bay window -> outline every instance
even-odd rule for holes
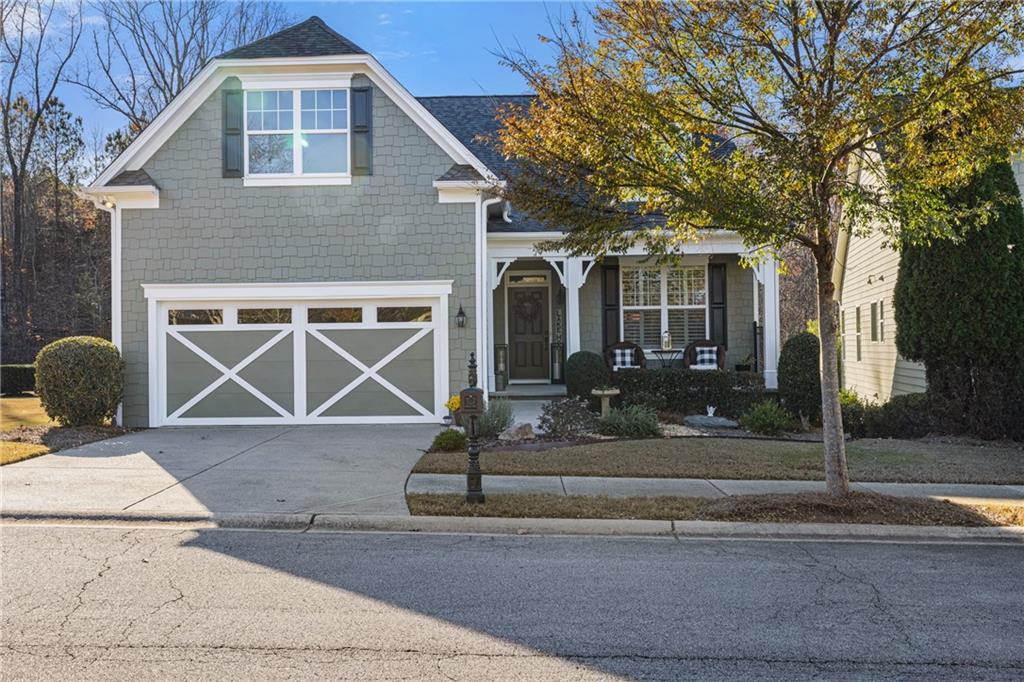
[[[350,161],[349,138],[349,89],[324,87],[312,89],[247,89],[245,95],[246,179],[276,184],[275,180],[297,179],[299,184],[320,181],[346,181],[349,177]]]
[[[671,333],[673,347],[682,348],[692,342],[707,338],[707,270],[705,265],[643,265],[641,266],[621,266],[621,307],[623,340],[635,343],[645,349],[661,348],[661,335],[666,329]]]

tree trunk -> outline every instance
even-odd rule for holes
[[[822,433],[823,439],[827,490],[830,495],[843,496],[849,494],[849,479],[845,449],[845,443],[839,397],[839,373],[836,337],[837,323],[834,308],[834,286],[831,280],[831,268],[818,261],[817,266],[818,304],[821,358]]]

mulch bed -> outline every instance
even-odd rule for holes
[[[44,445],[52,452],[77,447],[85,444],[118,436],[129,432],[133,429],[111,426],[64,427],[44,425],[37,426],[22,426],[0,433],[0,440]]]

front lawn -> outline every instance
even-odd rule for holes
[[[127,429],[109,425],[102,426],[60,427],[50,419],[35,396],[0,398],[0,466],[17,462],[37,456],[124,434]]]
[[[10,464],[48,453],[49,449],[44,445],[30,443],[7,441],[0,441],[0,466]]]
[[[481,468],[485,474],[534,475],[799,480],[824,480],[822,444],[804,442],[697,437],[593,443],[538,451],[511,450],[486,451],[481,454]],[[1024,448],[1009,446],[968,445],[929,441],[865,439],[849,442],[847,450],[852,479],[862,481],[952,483],[987,483],[1024,484]],[[461,452],[448,453],[426,453],[413,469],[414,473],[465,473],[466,454]]]
[[[49,425],[53,423],[42,407],[38,398],[34,396],[0,397],[0,431],[7,431],[22,426]]]
[[[618,498],[550,495],[487,494],[485,504],[467,504],[461,494],[407,494],[407,502],[412,515],[524,518],[580,518],[729,521],[740,522],[861,523],[893,525],[983,526],[1024,525],[1024,507],[996,505],[965,506],[926,498],[901,498],[868,493],[854,493],[845,498],[835,499],[820,493],[737,496],[715,499],[687,497],[646,497]]]

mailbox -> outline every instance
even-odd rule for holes
[[[460,404],[459,411],[463,426],[465,427],[469,438],[474,438],[478,436],[478,423],[479,419],[483,414],[485,409],[483,389],[475,387],[464,388],[460,393]]]

